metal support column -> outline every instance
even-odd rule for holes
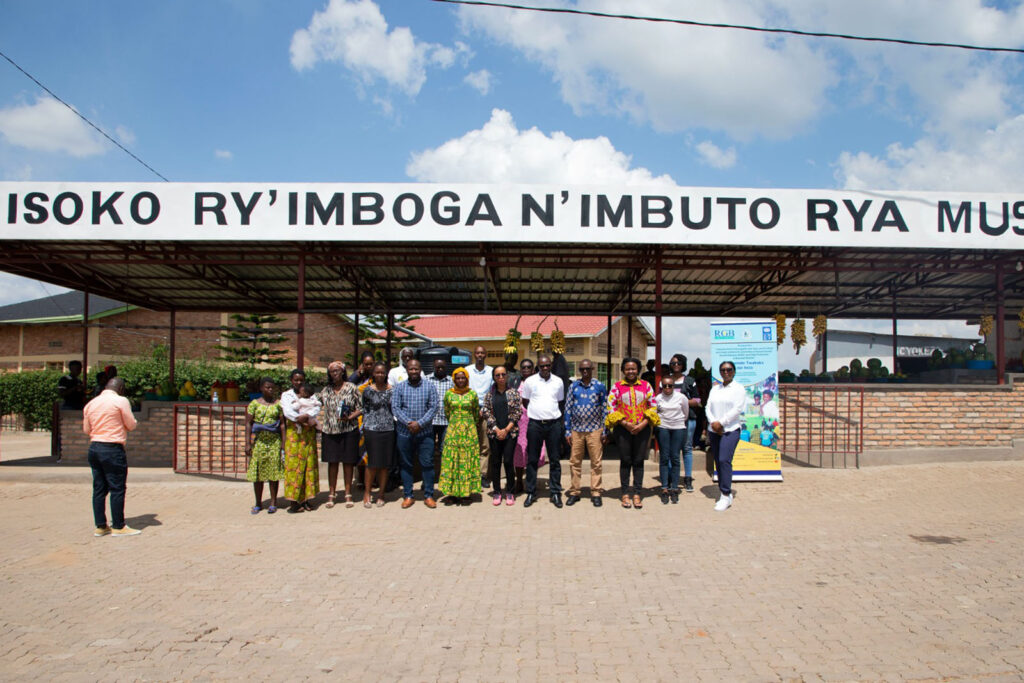
[[[385,345],[385,362],[390,368],[391,364],[392,352],[391,336],[394,324],[394,314],[389,311],[386,316]]]
[[[996,275],[996,319],[995,323],[996,345],[996,375],[998,384],[1005,384],[1006,355],[1005,342],[1005,309],[1004,286],[1004,275],[1003,266],[1000,262],[997,266]]]
[[[89,340],[89,329],[88,325],[89,317],[89,289],[83,291],[83,305],[82,328],[83,332],[82,349],[82,374],[81,378],[87,394],[89,385],[88,380],[88,362]]]
[[[627,315],[625,319],[627,327],[625,348],[622,355],[624,358],[632,355],[632,344],[633,320],[632,315],[628,315]],[[632,299],[632,289],[628,293],[628,309],[631,314],[633,306]],[[641,367],[639,371],[643,372],[646,368]]]
[[[656,377],[655,394],[660,391],[662,376],[662,289],[663,282],[662,259],[660,249],[657,256],[656,264],[655,311],[656,311],[655,322],[655,369]]]
[[[897,346],[898,333],[897,330],[897,298],[895,290],[893,288],[892,299],[892,373],[895,374],[899,372]]]
[[[169,314],[169,356],[168,360],[169,366],[169,380],[172,386],[176,386],[175,381],[176,347],[176,310],[172,308]]]
[[[304,315],[305,301],[305,253],[299,255],[298,270],[298,289],[297,312],[296,367],[304,371],[305,343],[304,325],[305,319]]]
[[[609,388],[611,387],[613,374],[612,373],[612,329],[613,319],[612,315],[607,315],[607,347],[606,351],[607,377],[607,384]]]

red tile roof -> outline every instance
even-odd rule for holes
[[[503,339],[507,331],[515,324],[517,315],[444,315],[425,317],[416,320],[411,323],[413,331],[435,340],[450,340],[463,339],[470,340]],[[557,318],[559,327],[568,337],[593,336],[605,330],[607,323],[606,316],[561,316]],[[528,315],[521,318],[517,328],[527,340],[531,332],[535,331],[540,322],[540,332],[547,338],[554,329],[555,316]],[[613,316],[613,323],[620,318]],[[397,333],[398,338],[405,336],[401,333]]]

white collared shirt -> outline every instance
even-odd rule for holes
[[[527,414],[530,419],[545,420],[559,419],[561,415],[558,403],[564,400],[564,384],[561,378],[552,373],[546,382],[538,372],[537,374],[532,375],[523,382],[521,389],[522,398],[530,401],[527,407]]]

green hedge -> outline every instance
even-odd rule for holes
[[[35,424],[49,430],[52,425],[52,404],[59,399],[57,383],[63,373],[56,370],[42,370],[29,372],[11,373],[0,373],[0,415],[19,414],[25,417],[30,426]]]
[[[0,414],[22,414],[31,423],[48,429],[52,428],[52,403],[59,400],[57,384],[63,373],[54,370],[0,374]],[[239,366],[201,361],[179,361],[175,364],[176,384],[179,389],[187,381],[191,381],[196,389],[200,400],[209,398],[211,385],[218,380],[222,383],[233,380],[240,385],[241,399],[245,399],[245,384],[265,376],[273,378],[281,388],[287,387],[290,368],[257,369],[247,366]],[[153,358],[127,361],[118,365],[118,374],[126,382],[126,396],[137,405],[146,393],[169,378],[169,369],[166,360]],[[322,386],[326,380],[325,372],[309,371],[306,378],[316,386]],[[89,373],[89,389],[95,385],[95,374]]]

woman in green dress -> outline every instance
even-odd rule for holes
[[[250,514],[258,514],[262,509],[263,482],[268,482],[272,501],[267,512],[271,514],[276,513],[279,482],[284,476],[281,458],[283,429],[281,405],[275,400],[276,386],[272,378],[262,378],[260,382],[261,396],[250,403],[246,412],[246,455],[249,459],[246,479],[254,484],[255,504]]]
[[[444,408],[448,423],[442,454],[441,474],[439,482],[440,490],[461,504],[469,504],[471,494],[481,492],[480,461],[480,449],[476,425],[479,414],[479,402],[476,392],[469,388],[469,375],[463,367],[452,372],[454,387],[446,392],[444,399]]]
[[[292,388],[282,394],[280,403],[284,417],[285,429],[284,447],[285,457],[284,496],[291,501],[286,512],[293,513],[315,510],[311,502],[319,492],[319,466],[317,460],[317,432],[310,423],[310,417],[305,414],[299,415],[296,404],[298,390],[305,382],[305,375],[303,371],[296,369],[289,374]]]

